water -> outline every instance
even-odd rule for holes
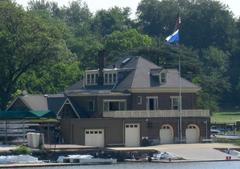
[[[80,169],[240,169],[240,161],[234,161],[228,162],[230,161],[226,162],[203,162],[197,163],[199,162],[189,163],[129,163],[122,163],[111,165],[100,165],[76,166],[50,167],[36,168],[34,166],[34,169]],[[26,169],[30,169],[28,168],[23,168]]]

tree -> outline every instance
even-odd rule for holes
[[[17,84],[17,88],[23,90],[25,90],[31,93],[56,93],[64,91],[69,85],[71,85],[77,81],[82,77],[82,71],[81,71],[79,66],[79,62],[70,60],[68,61],[63,60],[53,65],[47,65],[49,64],[42,65],[38,68],[32,69],[24,73],[19,80]]]
[[[63,12],[58,6],[57,2],[49,2],[45,0],[31,0],[30,2],[29,0],[28,6],[28,10],[31,11],[37,11],[48,12],[51,16],[59,18],[63,18]]]
[[[207,0],[199,0],[195,1],[192,1],[188,10],[184,13],[182,18],[181,37],[181,43],[185,44],[186,46],[190,46],[196,49],[200,49],[207,48],[210,46],[214,46],[221,49],[225,51],[229,50],[231,45],[231,39],[233,38],[234,28],[235,30],[234,24],[234,20],[232,15],[230,11],[224,5],[217,1]]]
[[[144,35],[140,33],[135,29],[129,29],[129,30],[121,32],[120,31],[116,31],[109,35],[105,37],[104,42],[105,40],[105,48],[108,52],[108,63],[111,63],[115,61],[120,57],[125,55],[131,51],[137,48],[144,47],[149,47],[153,44],[153,40],[147,35]]]
[[[128,8],[124,8],[114,7],[108,10],[101,10],[97,11],[93,19],[92,24],[92,28],[93,32],[97,32],[99,35],[103,37],[107,35],[112,33],[114,31],[123,31],[128,29],[131,28],[132,22],[129,17],[130,15],[130,9]]]
[[[202,92],[200,93],[199,102],[198,102],[200,106],[204,108],[208,108],[212,110],[218,110],[220,101],[224,101],[226,93],[229,92],[230,86],[228,75],[229,61],[229,56],[221,50],[214,47],[210,47],[207,49],[203,50],[200,56],[199,60],[201,64],[201,72],[192,80],[196,83],[199,84],[202,88]]]
[[[162,39],[173,32],[175,23],[178,13],[178,5],[177,0],[164,0],[160,1],[156,0],[142,0],[138,6],[137,10],[137,14],[139,22],[139,27],[146,33],[152,36],[156,36],[161,38]]]
[[[62,10],[64,14],[64,20],[71,28],[75,34],[75,36],[84,36],[89,33],[92,14],[89,9],[86,3],[84,3],[80,0],[75,0],[70,3],[69,7],[64,7]]]
[[[12,94],[16,91],[16,85],[19,79],[24,73],[32,68],[45,62],[49,63],[54,62],[61,56],[70,54],[65,45],[65,41],[63,40],[62,35],[58,28],[42,19],[29,13],[25,12],[22,8],[18,7],[14,4],[9,2],[1,2],[0,5],[0,58],[1,61],[0,64],[1,69],[0,80],[0,99],[1,109],[5,109],[10,99]]]

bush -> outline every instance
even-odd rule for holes
[[[14,151],[13,149],[13,153],[20,154],[31,154],[32,152],[32,150],[28,147],[24,145],[22,145],[18,146]]]

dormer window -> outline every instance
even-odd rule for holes
[[[117,81],[117,72],[104,72],[104,85],[114,85]]]
[[[98,80],[98,73],[96,72],[86,72],[86,85],[96,85]]]
[[[160,83],[161,84],[166,83],[166,72],[161,72],[160,75],[159,79]]]
[[[103,74],[103,84],[106,85],[114,85],[117,83],[118,73],[117,75],[117,70],[113,69],[104,69]],[[86,70],[86,74],[85,78],[86,76],[85,84],[88,86],[94,85],[98,85],[99,79],[99,71],[97,70]]]

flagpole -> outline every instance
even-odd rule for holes
[[[183,133],[182,132],[182,86],[181,71],[181,56],[179,50],[179,45],[178,47],[178,61],[179,77],[179,125],[180,131],[179,129],[180,134],[179,132],[180,138],[180,143],[182,143],[183,142],[182,137]],[[178,3],[178,27],[181,22],[180,15],[180,9],[179,0]]]
[[[179,78],[179,135],[180,143],[182,143],[182,87],[181,72],[181,57],[179,51],[178,54],[179,52],[178,57],[178,62]],[[179,49],[179,46],[178,47]]]

